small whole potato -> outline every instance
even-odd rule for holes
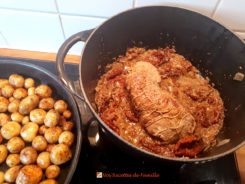
[[[71,132],[69,131],[65,131],[60,134],[58,142],[61,144],[61,143],[66,145],[70,147],[74,141],[74,134]]]
[[[56,165],[60,165],[70,160],[72,156],[72,155],[71,151],[67,145],[63,144],[57,144],[59,145],[55,145],[52,149],[50,153],[50,159],[52,163]]]
[[[11,97],[8,99],[10,103],[16,99],[13,97]]]
[[[51,109],[51,111],[50,109],[46,115],[45,119],[44,120],[44,124],[48,127],[52,127],[56,126],[59,122],[59,120],[60,116],[58,112],[53,109]]]
[[[37,136],[33,139],[32,143],[32,147],[36,149],[38,151],[44,151],[47,147],[47,143],[46,139],[42,136]]]
[[[27,91],[23,88],[19,88],[15,90],[13,94],[13,97],[17,99],[21,99],[26,97],[28,95]]]
[[[9,102],[8,99],[7,99],[4,97],[0,97],[0,114],[2,112],[6,112],[8,109]]]
[[[7,123],[7,122],[11,120],[11,119],[8,115],[4,113],[0,113],[0,126],[2,126]]]
[[[21,75],[15,74],[11,74],[13,75],[10,75],[9,79],[9,83],[16,88],[20,88],[24,86],[24,79]]]
[[[17,122],[22,122],[22,121],[24,117],[24,116],[18,112],[13,112],[11,115],[11,120]]]
[[[31,111],[30,114],[30,119],[31,121],[36,123],[39,124],[43,124],[44,122],[44,118],[45,120],[46,114],[47,114],[45,110],[41,109],[35,109]]]
[[[5,145],[0,145],[0,164],[4,162],[6,159],[8,153],[7,149]]]
[[[23,167],[20,171],[18,175],[16,180],[16,184],[38,184],[42,178],[43,173],[41,168],[35,165],[27,165]]]
[[[7,144],[8,151],[11,153],[19,153],[25,146],[25,144],[23,140],[19,137],[14,137],[10,139]]]
[[[42,125],[39,129],[39,134],[44,135],[46,130],[49,128],[50,127],[48,127],[44,125]]]
[[[67,109],[67,103],[63,100],[59,100],[55,102],[54,107],[54,108],[57,112],[62,113]]]
[[[65,110],[62,115],[63,115],[64,118],[67,119],[71,118],[72,113],[70,112],[72,111],[66,110]]]
[[[8,107],[8,111],[12,113],[14,112],[18,112],[20,103],[20,100],[18,99],[14,99],[13,101],[9,103]]]
[[[48,97],[50,98],[44,98],[40,100],[39,104],[39,108],[41,109],[48,110],[53,109],[55,101],[53,100],[55,99]]]
[[[16,166],[20,164],[20,155],[18,154],[12,154],[8,155],[8,156],[6,160],[6,164],[9,166],[7,167],[12,167]]]
[[[43,181],[39,183],[41,184],[58,184],[58,182],[52,179],[46,179],[48,180],[43,180]]]
[[[74,123],[70,121],[66,121],[62,122],[62,126],[61,124],[62,130],[67,131],[71,131],[73,129]]]
[[[22,125],[24,125],[30,122],[30,120],[29,116],[24,116],[24,118],[22,120]]]
[[[35,93],[37,95],[41,98],[47,98],[51,96],[52,92],[51,88],[49,86],[45,85],[41,84],[43,85],[40,85],[36,88]]]
[[[28,142],[32,142],[33,140],[36,136],[38,132],[39,127],[37,127],[39,126],[35,123],[30,122],[23,126],[20,132],[20,134],[24,141]]]
[[[2,184],[4,181],[4,174],[1,170],[0,172],[0,184]]]
[[[51,165],[46,169],[45,174],[48,179],[54,179],[58,177],[60,173],[60,169],[59,166],[55,165]]]
[[[29,96],[34,95],[35,95],[35,92],[36,88],[34,87],[32,87],[28,89],[28,94]]]
[[[35,163],[37,159],[37,152],[34,148],[30,147],[25,147],[20,153],[20,160],[22,164],[26,165]]]
[[[10,182],[10,183],[15,182],[16,179],[18,175],[20,170],[20,166],[16,166],[9,168],[5,173],[4,177],[5,181]]]
[[[32,110],[36,107],[37,107],[37,106],[39,102],[39,97],[35,95],[31,95],[29,96],[28,96],[22,100],[21,100],[19,108],[19,112],[24,115],[27,114],[29,114],[31,111]]]
[[[11,138],[19,135],[20,133],[21,127],[19,123],[12,121],[10,121],[8,122],[2,126],[1,131],[2,136],[6,139],[11,139]]]
[[[0,79],[0,88],[3,88],[4,86],[9,84],[9,81],[6,79]]]
[[[37,164],[41,169],[45,169],[50,166],[50,153],[48,152],[42,152],[38,155],[37,160]]]
[[[52,127],[46,130],[44,136],[48,143],[52,144],[58,142],[59,137],[62,132],[62,129],[60,127],[56,126],[57,127]]]
[[[2,96],[6,97],[7,98],[11,97],[13,94],[15,90],[14,89],[11,85],[5,85],[2,89]]]
[[[26,78],[24,83],[24,87],[27,89],[35,86],[35,81],[31,78]]]

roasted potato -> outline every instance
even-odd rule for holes
[[[51,111],[50,109],[46,115],[45,119],[44,120],[44,124],[48,127],[52,127],[56,126],[59,122],[59,120],[60,116],[58,112],[53,109],[51,109]]]
[[[11,118],[5,113],[0,113],[0,126],[2,126],[7,123],[7,122],[11,120]]]
[[[39,101],[39,97],[35,95],[31,95],[29,96],[28,96],[25,98],[20,102],[19,111],[20,113],[26,115],[24,114],[28,114],[38,105]]]
[[[68,131],[65,131],[60,134],[58,142],[61,144],[64,144],[70,147],[74,141],[74,134],[72,132]]]
[[[40,109],[49,110],[54,108],[54,104],[55,102],[53,98],[49,97],[50,98],[45,98],[41,99],[39,103],[39,107]]]
[[[13,94],[13,97],[16,99],[21,99],[25,98],[28,94],[27,90],[23,88],[19,88],[15,90]]]
[[[34,148],[30,147],[25,147],[20,153],[20,160],[22,164],[26,165],[35,163],[37,159],[37,152]]]
[[[65,110],[62,115],[63,115],[64,118],[67,119],[71,118],[72,113],[70,112],[72,111],[66,110]]]
[[[20,166],[16,166],[9,168],[5,173],[4,177],[5,181],[10,182],[10,183],[15,182],[16,179],[18,175],[20,170]]]
[[[8,109],[9,102],[7,98],[3,97],[0,97],[0,114],[2,112],[6,112]]]
[[[20,171],[18,175],[16,180],[16,184],[38,184],[40,181],[42,177],[43,173],[41,168],[35,165],[27,165],[23,167]]]
[[[35,86],[35,81],[31,78],[26,78],[24,83],[24,87],[27,89]]]
[[[32,142],[33,140],[36,136],[38,132],[39,127],[38,126],[36,123],[30,122],[23,126],[20,132],[20,134],[24,141],[25,140],[27,142]]]
[[[22,121],[24,117],[23,115],[18,112],[13,112],[11,115],[11,120],[16,122],[20,122],[18,123],[22,122]]]
[[[38,155],[37,160],[37,164],[41,169],[45,169],[50,166],[50,153],[48,152],[42,152]]]
[[[20,100],[19,99],[15,99],[9,103],[8,107],[8,111],[12,113],[17,112],[18,112],[20,103]]]
[[[45,174],[48,179],[54,179],[58,177],[60,173],[60,167],[56,165],[51,165],[46,169]]]
[[[13,75],[10,75],[9,79],[9,83],[16,88],[20,88],[24,86],[24,79],[21,75],[15,74],[11,74]]]
[[[20,164],[20,155],[18,154],[10,154],[7,156],[6,163],[8,166],[8,167],[12,167],[16,166]]]
[[[44,118],[45,120],[46,114],[47,114],[45,110],[41,109],[35,109],[31,111],[30,114],[30,119],[31,121],[36,123],[39,124],[43,124],[44,122]]]
[[[3,137],[3,138],[7,139],[11,139],[11,138],[19,135],[20,133],[21,127],[19,123],[12,121],[10,121],[6,123],[2,126],[1,131],[1,133]]]
[[[22,125],[25,125],[30,122],[30,120],[29,116],[24,116],[24,118],[22,120]]]
[[[7,98],[12,97],[15,90],[14,90],[13,86],[9,85],[5,85],[2,89],[1,93],[2,91],[2,96],[6,97]]]
[[[52,163],[56,165],[60,165],[70,160],[72,156],[72,155],[71,151],[67,145],[63,144],[57,144],[59,145],[55,145],[51,150],[50,155],[50,159]]]
[[[8,152],[8,151],[5,145],[0,145],[0,164],[4,162],[6,159]]]
[[[19,153],[25,146],[25,144],[23,140],[19,137],[14,137],[10,139],[7,144],[8,151],[11,153]]]
[[[41,84],[43,85],[40,85],[36,88],[35,93],[37,95],[41,98],[47,98],[51,96],[52,92],[51,88],[49,86],[45,85]]]
[[[42,136],[37,136],[33,139],[32,143],[32,147],[36,149],[38,151],[44,151],[47,147],[47,143],[46,139]]]
[[[67,131],[71,131],[73,129],[74,123],[70,121],[63,121],[61,126],[62,128],[62,130]]]
[[[28,94],[29,96],[34,95],[35,95],[35,92],[36,88],[34,87],[32,87],[28,89]]]
[[[39,129],[39,134],[44,135],[46,130],[49,128],[50,127],[48,127],[44,125],[42,125]]]
[[[8,99],[10,103],[16,99],[12,96],[13,97],[11,97]]]
[[[4,174],[1,170],[0,172],[0,184],[2,184],[4,181]]]
[[[58,184],[58,182],[52,179],[46,179],[48,180],[43,180],[43,181],[39,183],[41,184]]]
[[[59,137],[62,132],[62,129],[60,127],[56,126],[57,127],[52,127],[46,130],[44,136],[47,141],[47,142],[52,144],[58,142]]]
[[[54,107],[54,108],[57,112],[62,113],[67,109],[67,103],[63,100],[59,100],[55,102]]]
[[[9,84],[9,83],[8,79],[0,79],[0,88],[3,88],[4,86]]]

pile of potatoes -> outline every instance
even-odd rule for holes
[[[70,119],[72,115],[71,110],[69,112],[67,103],[63,100],[59,100],[55,101],[51,96],[52,92],[51,88],[47,85],[42,84],[35,87],[35,81],[31,78],[24,79],[23,76],[17,74],[13,74],[7,79],[0,79],[0,164],[0,168],[5,161],[9,169],[5,171],[0,170],[0,184],[2,183],[33,184],[39,183],[44,184],[57,184],[56,178],[59,176],[60,170],[59,164],[60,165],[70,160],[72,156],[70,148],[74,141],[74,135],[72,131],[74,124]]]

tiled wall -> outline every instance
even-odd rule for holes
[[[245,0],[0,0],[0,48],[8,48],[50,52],[56,52],[65,39],[77,32],[84,30],[93,28],[100,24],[109,17],[117,13],[131,8],[149,5],[163,5],[181,7],[199,12],[203,14],[211,17],[222,23],[234,31],[240,36],[245,39]],[[79,43],[72,48],[71,53],[80,55],[83,43]]]

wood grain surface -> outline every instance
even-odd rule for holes
[[[19,50],[10,49],[6,49],[0,48],[0,56],[5,56],[23,58],[34,59],[52,61],[53,63],[56,59],[56,53],[35,52],[31,51]],[[236,153],[239,169],[240,174],[242,182],[242,184],[245,184],[245,146],[241,147]],[[65,62],[72,63],[79,63],[80,61],[80,56],[72,55],[67,55]],[[228,165],[227,167],[229,167]]]

